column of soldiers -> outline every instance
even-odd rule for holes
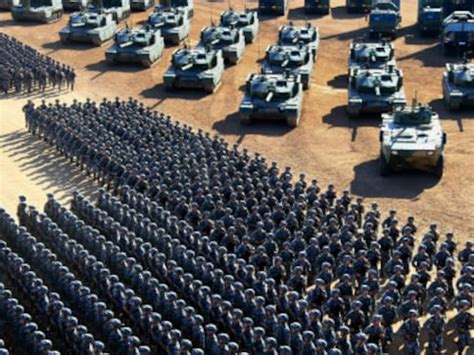
[[[0,90],[6,95],[10,92],[18,94],[25,92],[30,93],[37,90],[45,93],[48,86],[59,91],[65,89],[74,90],[76,74],[72,67],[60,63],[30,47],[14,38],[0,32]]]
[[[190,304],[198,304],[203,316],[216,315],[216,322],[245,351],[254,352],[262,347],[271,351],[302,353],[326,352],[338,353],[378,353],[386,351],[396,335],[392,328],[397,321],[403,321],[398,335],[404,339],[406,352],[413,355],[420,352],[418,316],[431,313],[424,327],[429,334],[428,351],[435,354],[445,347],[445,314],[451,307],[458,310],[455,320],[458,349],[461,353],[470,341],[474,252],[470,242],[458,253],[453,234],[449,233],[442,239],[436,225],[431,225],[424,234],[419,231],[412,216],[401,225],[394,210],[384,221],[376,203],[367,208],[361,199],[354,200],[346,190],[339,197],[332,185],[324,192],[315,180],[307,183],[303,174],[295,180],[290,167],[281,172],[275,161],[268,165],[264,157],[229,147],[221,138],[174,123],[169,117],[151,111],[134,100],[123,101],[117,100],[97,104],[88,100],[84,103],[28,105],[24,108],[28,130],[55,146],[62,154],[120,196],[118,201],[102,195],[98,205],[106,214],[86,208],[81,217],[98,226],[105,222],[108,214],[136,236],[129,240],[155,241],[157,249],[165,254],[156,273],[171,271],[178,278],[166,280],[175,287],[184,287],[190,279],[183,271],[199,278],[191,283],[189,290],[202,290],[204,284],[220,295],[220,299],[204,292],[188,293]],[[223,299],[236,306],[235,329],[228,319],[228,305]],[[167,263],[176,250],[178,266]],[[214,339],[214,327],[210,327],[209,338]],[[189,262],[186,270],[183,254],[183,250]],[[457,269],[456,256],[462,267]]]

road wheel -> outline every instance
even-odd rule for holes
[[[444,170],[444,155],[441,155],[439,158],[435,168],[435,174],[438,178],[442,178],[442,177]]]
[[[240,114],[240,123],[243,125],[248,125],[252,122],[251,121],[250,115],[246,114]]]
[[[382,151],[380,154],[380,172],[381,176],[386,176],[390,175],[391,171],[390,166],[387,161]]]

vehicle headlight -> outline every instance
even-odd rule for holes
[[[395,150],[393,151],[392,152],[393,155],[398,155],[399,153],[399,152]]]
[[[432,156],[436,153],[433,151],[428,151],[425,153],[429,156]]]

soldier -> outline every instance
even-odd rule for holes
[[[432,316],[425,322],[424,326],[428,331],[428,354],[439,354],[442,349],[444,344],[445,320],[444,316],[442,314],[442,307],[438,305],[434,305],[431,309]]]
[[[458,354],[462,355],[464,348],[469,346],[471,342],[470,332],[472,320],[472,316],[469,312],[470,305],[468,301],[464,300],[460,302],[460,308],[454,319],[455,323],[455,328],[458,334],[458,339],[457,344],[458,350]]]
[[[405,352],[406,355],[416,355],[420,354],[419,336],[420,332],[420,325],[418,319],[418,314],[416,310],[410,310],[409,314],[409,318],[404,321],[400,329],[400,333],[404,340]]]

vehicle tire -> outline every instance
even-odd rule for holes
[[[152,63],[152,61],[148,59],[146,59],[142,60],[142,63],[141,63],[143,67],[148,68],[152,67],[154,63],[153,61]]]
[[[65,45],[68,45],[70,42],[68,38],[66,37],[60,37],[60,42]]]
[[[444,155],[442,154],[439,158],[436,165],[435,169],[434,173],[435,172],[436,177],[441,178],[442,178],[444,170]]]
[[[287,118],[287,125],[291,128],[296,128],[299,124],[300,118],[300,114],[298,113],[299,114],[295,116],[291,116]]]
[[[459,111],[460,107],[460,103],[455,103],[451,100],[448,97],[447,103],[448,101],[448,107],[449,111],[453,112],[455,111]]]
[[[390,166],[382,152],[380,152],[380,157],[379,161],[380,165],[380,175],[382,176],[386,176],[390,175],[391,171]]]
[[[243,125],[250,125],[251,121],[250,115],[244,114],[240,114],[240,123]]]
[[[100,47],[102,45],[102,41],[98,38],[93,38],[92,40],[92,44],[97,47]]]

